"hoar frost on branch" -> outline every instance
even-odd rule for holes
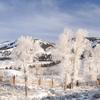
[[[70,81],[71,77],[72,67],[71,63],[71,59],[72,53],[71,54],[72,50],[72,45],[71,36],[70,32],[71,34],[71,30],[67,29],[64,29],[64,32],[59,36],[59,40],[56,46],[57,49],[56,49],[54,53],[55,59],[60,60],[61,60],[61,62],[58,69],[60,70],[60,76],[64,79],[66,77],[67,82],[65,83],[68,84],[69,84],[71,80]],[[64,82],[65,80],[62,81]]]
[[[80,56],[81,56],[83,52],[86,47],[86,40],[87,34],[88,32],[86,30],[80,29],[76,32],[76,38],[75,36],[76,41],[75,39],[74,50],[73,63],[73,80],[75,83],[78,79],[79,77],[80,63],[81,65]]]
[[[81,56],[84,54],[82,53],[87,51],[88,53],[91,52],[92,52],[92,47],[91,49],[90,41],[86,39],[88,33],[87,31],[83,29],[79,29],[76,33],[75,41],[73,43],[72,37],[70,37],[72,33],[72,32],[67,29],[60,35],[59,41],[57,45],[57,50],[59,51],[56,51],[56,55],[57,57],[59,56],[61,57],[58,57],[63,59],[61,63],[61,68],[59,69],[62,69],[62,75],[67,77],[67,83],[70,83],[71,81],[72,84],[76,82],[78,80],[80,80],[80,70],[83,69],[83,74],[82,78],[83,76],[85,81],[86,80],[86,76],[85,78],[84,75],[86,71],[87,68],[90,74],[91,76],[92,74],[92,70],[91,72],[92,67],[91,65],[92,61],[90,56],[89,53],[87,57],[87,54],[83,56],[86,58],[84,59],[85,63],[86,64],[82,65],[83,59],[82,61]]]
[[[15,60],[19,60],[26,63],[27,61],[29,63],[33,61],[33,53],[34,55],[33,50],[34,46],[33,48],[33,42],[32,37],[27,36],[25,37],[23,36],[19,38],[17,42],[17,46],[18,47],[14,48],[12,55]]]
[[[25,96],[27,96],[27,85],[28,83],[27,82],[29,74],[28,69],[28,64],[33,62],[34,48],[33,41],[32,37],[27,36],[25,37],[22,36],[22,37],[18,39],[17,46],[13,51],[12,56],[13,58],[14,56],[14,59],[18,62],[16,63],[21,63],[22,64],[23,72],[24,70],[25,79],[24,77],[25,81]]]
[[[94,69],[94,75],[97,76],[98,79],[100,79],[100,44],[99,44],[94,48],[93,53],[93,63],[92,63],[94,66],[93,65]]]

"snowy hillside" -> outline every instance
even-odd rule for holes
[[[17,40],[15,41],[7,41],[0,43],[0,50],[5,50],[13,48],[17,46],[17,45],[16,41],[17,42]],[[51,43],[37,39],[33,39],[34,42],[36,42],[45,50],[49,47],[53,47],[54,45],[55,44]]]
[[[12,52],[13,49],[17,46],[17,41],[12,41],[11,43],[10,41],[5,41],[5,42],[0,43],[0,60],[10,60],[11,57],[10,56]],[[50,53],[47,50],[54,47],[54,44],[53,43],[45,42],[46,41],[38,40],[38,39],[33,39],[34,42],[37,43],[37,45],[39,45],[41,47],[42,50],[42,54],[41,51],[38,52],[37,57],[39,55],[40,57],[39,60],[47,60],[47,59],[50,60]],[[40,53],[41,53],[41,54]],[[40,54],[40,55],[39,54]]]
[[[0,43],[0,50],[4,50],[16,47],[16,41],[11,41],[13,42],[7,41]]]

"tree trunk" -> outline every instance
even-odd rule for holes
[[[65,73],[64,85],[64,91],[65,91],[67,86],[66,82],[67,80],[66,81],[67,75]]]
[[[24,66],[24,72],[25,76],[24,80],[25,78],[25,95],[27,98],[27,93],[28,95],[27,90],[27,79],[26,70]]]
[[[73,88],[74,82],[75,69],[75,58],[73,58],[72,61],[73,67],[71,77],[71,88]]]
[[[53,73],[52,71],[52,75],[51,84],[52,89],[54,86],[53,74]]]

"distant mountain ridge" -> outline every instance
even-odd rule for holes
[[[12,52],[13,48],[15,48],[17,45],[17,40],[15,41],[11,41],[13,42],[7,41],[0,43],[0,60],[10,60],[10,56]],[[34,42],[38,42],[37,45],[38,45],[42,48],[44,53],[40,55],[42,56],[38,58],[38,59],[42,61],[42,59],[44,60],[48,59],[46,60],[50,60],[50,56],[51,56],[47,51],[47,49],[52,48],[53,48],[55,44],[53,43],[51,43],[37,39],[33,39]]]
[[[13,42],[7,41],[0,43],[0,50],[4,50],[16,47],[17,45],[17,40],[15,41],[11,41]],[[37,39],[33,39],[34,42],[37,42],[38,41],[41,47],[45,50],[47,49],[45,48],[52,47],[53,47],[54,43],[51,43],[47,42]]]

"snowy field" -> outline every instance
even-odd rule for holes
[[[84,87],[81,87],[75,88],[71,90],[66,90],[66,92],[61,92],[60,90],[60,93],[58,89],[58,92],[56,89],[55,94],[55,96],[49,96],[42,99],[43,100],[100,100],[100,87],[94,87],[96,86],[93,87],[88,86]]]
[[[24,86],[15,86],[0,84],[0,100],[100,100],[100,86],[86,86],[76,87],[72,89],[67,89],[65,92],[62,88],[52,89],[44,89],[37,87],[39,88],[33,87],[35,88],[28,89],[28,95],[26,99],[25,95]]]

